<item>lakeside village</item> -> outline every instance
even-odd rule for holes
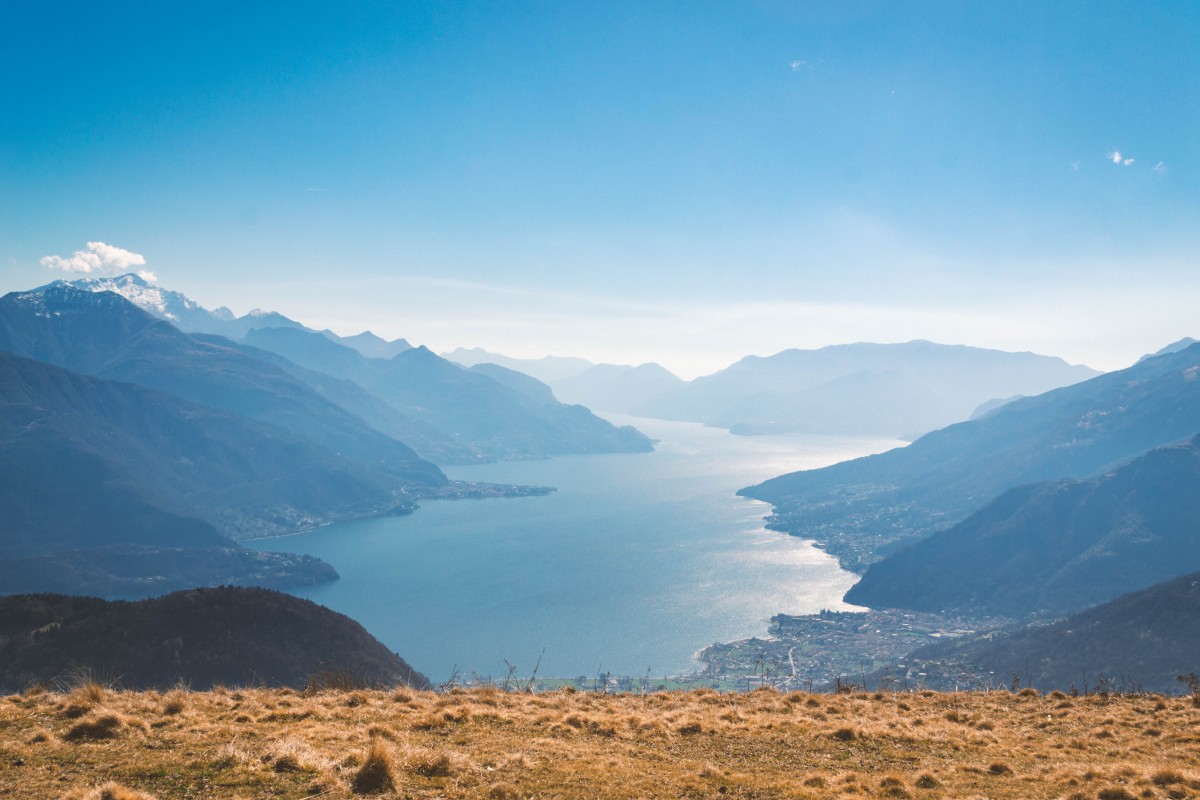
[[[514,664],[505,678],[472,675],[468,680],[455,675],[444,687],[492,685],[505,690],[551,691],[570,685],[578,690],[604,693],[645,692],[706,688],[740,693],[767,686],[783,691],[835,691],[841,688],[876,690],[906,690],[926,687],[980,689],[1009,687],[1011,675],[976,674],[963,665],[949,661],[909,658],[912,651],[937,641],[999,628],[1011,621],[1003,618],[966,618],[911,612],[889,611],[841,612],[824,610],[817,614],[798,616],[779,614],[770,619],[768,636],[714,644],[698,652],[696,657],[705,667],[691,674],[666,677],[616,675],[611,673],[571,678],[539,678],[536,666],[528,677],[520,677]]]

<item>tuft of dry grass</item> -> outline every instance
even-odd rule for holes
[[[89,791],[75,791],[64,796],[63,800],[157,800],[154,796],[140,791],[135,790],[114,781],[110,781]]]
[[[392,752],[378,739],[373,739],[362,764],[354,774],[350,782],[352,792],[360,795],[376,795],[394,791],[397,787],[396,769]]]
[[[80,742],[97,741],[117,738],[131,731],[145,731],[148,727],[144,721],[116,713],[107,713],[86,717],[79,720],[68,729],[63,735],[63,739],[68,742]]]

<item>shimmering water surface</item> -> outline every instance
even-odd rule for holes
[[[839,600],[856,578],[806,541],[763,529],[762,520],[770,506],[735,496],[736,489],[794,469],[815,467],[901,445],[898,441],[839,437],[740,437],[694,424],[611,417],[616,423],[633,424],[660,441],[652,454],[574,456],[536,462],[513,462],[446,469],[454,479],[556,486],[559,491],[547,497],[425,502],[414,515],[331,525],[306,534],[255,542],[253,546],[312,554],[334,564],[342,580],[295,593],[351,616],[434,680],[445,680],[456,667],[460,674],[504,675],[506,658],[526,676],[544,649],[540,675],[677,674],[695,669],[694,652],[711,643],[765,634],[770,615],[847,607]]]

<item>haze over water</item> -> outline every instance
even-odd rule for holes
[[[816,467],[904,444],[893,440],[834,437],[741,437],[695,424],[611,417],[618,424],[633,423],[660,442],[652,454],[595,455],[448,468],[451,479],[555,486],[559,491],[547,497],[427,502],[412,516],[366,520],[328,526],[306,534],[255,542],[255,547],[313,554],[333,563],[342,577],[337,582],[295,592],[352,617],[435,681],[445,681],[456,667],[461,675],[504,675],[506,658],[526,677],[544,649],[541,676],[678,674],[696,669],[693,653],[711,643],[765,634],[770,615],[848,608],[840,599],[857,578],[806,541],[762,528],[769,505],[735,496],[736,489],[791,470]]]

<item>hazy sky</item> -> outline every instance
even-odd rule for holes
[[[859,340],[902,341],[914,338],[1043,352],[1111,369],[1183,335],[1200,336],[1200,5],[1194,2],[646,2],[120,2],[39,2],[0,4],[0,291],[28,288],[68,274],[62,268],[145,269],[208,306],[269,307],[316,327],[404,336],[438,350],[477,345],[517,356],[568,354],[619,362],[658,361],[687,376],[714,370],[744,354]]]

